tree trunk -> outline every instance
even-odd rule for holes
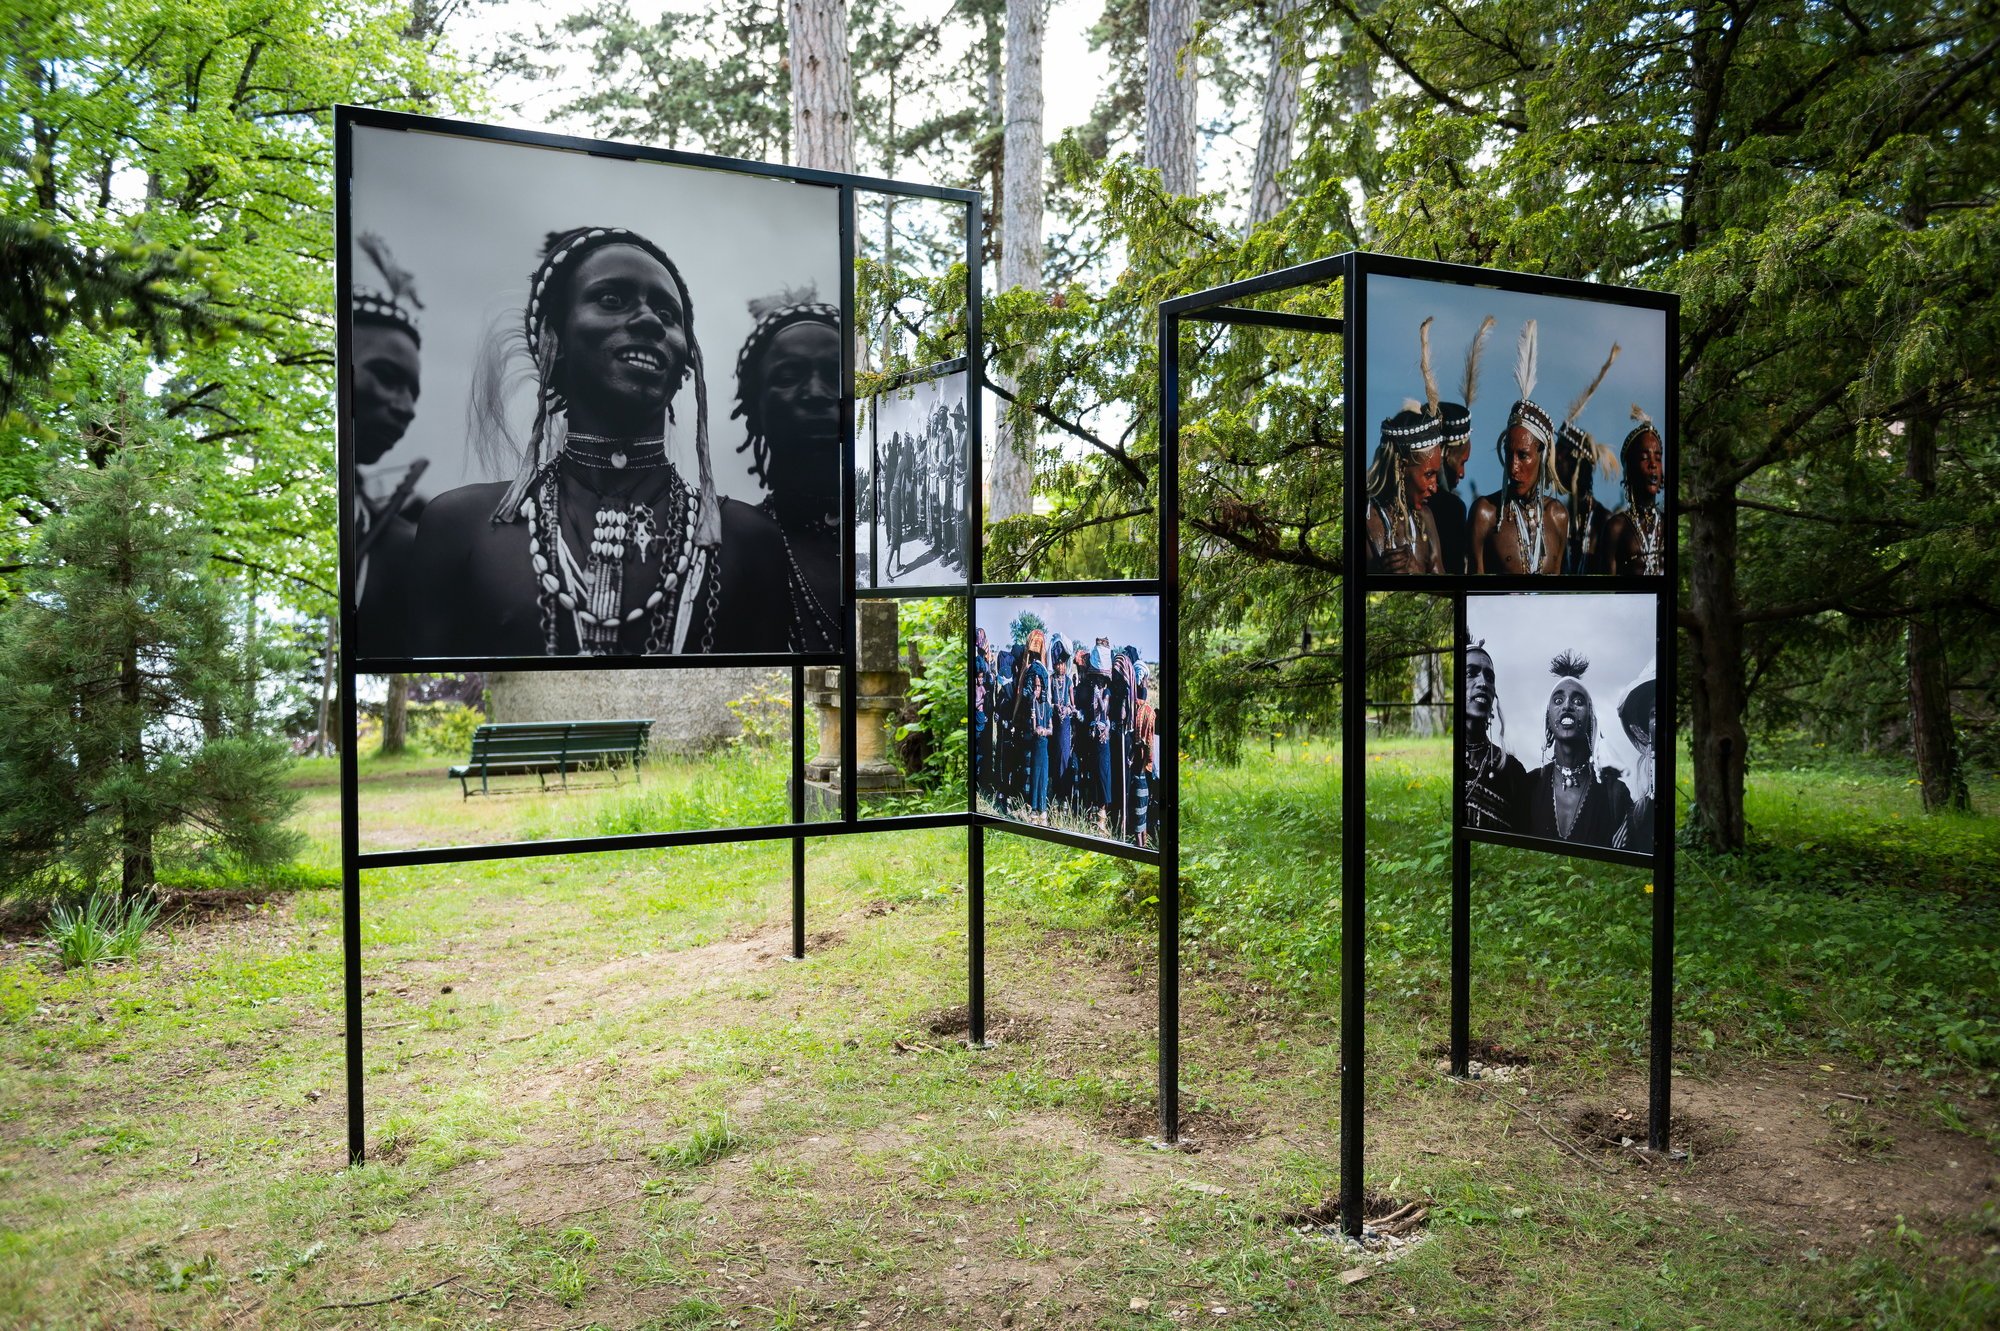
[[[1417,737],[1429,737],[1446,732],[1444,676],[1439,656],[1434,654],[1415,657],[1411,694],[1411,732]]]
[[[1004,225],[1005,179],[1003,85],[1003,65],[1006,39],[1003,24],[1004,9],[996,4],[986,7],[983,46],[986,65],[986,109],[988,133],[1000,136],[1003,150],[992,154],[991,182],[988,192],[989,210],[986,219],[989,235],[997,237],[999,228]]]
[[[313,745],[315,755],[325,757],[331,752],[329,725],[334,678],[337,629],[337,619],[332,613],[326,616],[326,634],[316,736]]]
[[[847,39],[846,0],[788,0],[788,24],[792,90],[793,145],[798,166],[851,173],[854,168],[854,131],[852,107],[852,81]]]
[[[1160,171],[1165,192],[1184,197],[1196,193],[1197,64],[1193,44],[1198,7],[1195,0],[1149,0],[1147,41],[1143,165]]]
[[[133,808],[130,796],[120,800],[121,881],[120,898],[129,901],[150,888],[155,880],[151,817]],[[120,696],[125,733],[121,741],[120,765],[129,773],[145,772],[144,737],[141,718],[144,701],[139,663],[139,651],[137,641],[128,641],[121,655]]]
[[[1270,38],[1260,134],[1254,163],[1247,230],[1271,219],[1285,206],[1282,178],[1291,163],[1295,125],[1299,111],[1304,49],[1291,20],[1304,0],[1277,0]]]
[[[1950,710],[1948,657],[1933,615],[1919,612],[1906,622],[1906,655],[1912,743],[1923,805],[1927,812],[1970,809],[1969,790],[1958,760],[1955,730]],[[1903,422],[1908,451],[1906,473],[1926,500],[1936,496],[1936,417],[1926,413]]]
[[[407,747],[407,726],[410,677],[404,674],[391,674],[388,678],[388,691],[383,716],[383,723],[379,753],[383,756],[401,755]]]
[[[1729,493],[1689,511],[1690,615],[1693,621],[1693,730],[1694,805],[1692,821],[1712,850],[1741,850],[1746,842],[1743,803],[1746,737],[1743,722],[1747,701],[1737,589],[1737,510]]]
[[[1042,77],[1045,12],[1044,0],[1008,0],[1006,22],[1005,98],[1003,125],[1004,196],[999,271],[1000,288],[1042,291],[1043,219],[1045,210]],[[987,467],[987,516],[994,520],[1032,513],[1036,430],[1031,422],[1021,420],[1011,410],[1000,419],[995,448]]]

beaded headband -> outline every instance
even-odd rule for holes
[[[1471,415],[1466,406],[1450,402],[1441,402],[1439,406],[1439,423],[1443,443],[1448,446],[1469,442],[1471,435]]]
[[[566,268],[580,262],[587,254],[610,245],[621,244],[639,248],[661,263],[675,279],[684,303],[688,300],[687,288],[677,268],[661,249],[650,240],[627,229],[613,227],[557,233],[551,238],[561,244],[543,259],[529,278],[529,297],[524,314],[524,329],[530,354],[539,358],[541,351],[541,339],[548,320],[547,302],[548,288]],[[683,317],[692,323],[692,312],[684,308]]]
[[[736,364],[736,374],[739,385],[743,382],[746,370],[755,356],[761,353],[764,346],[785,326],[791,323],[808,321],[825,323],[837,330],[840,326],[840,309],[836,306],[822,302],[804,301],[788,304],[769,311],[760,318],[740,350]],[[748,404],[742,404],[735,414],[741,415]]]
[[[423,302],[416,296],[414,276],[396,263],[385,241],[376,233],[364,232],[356,238],[356,245],[373,264],[381,278],[381,287],[354,287],[350,295],[350,309],[354,321],[386,325],[404,332],[420,346],[421,340],[414,309],[423,307]]]
[[[1517,399],[1509,410],[1507,428],[1523,427],[1544,447],[1550,446],[1554,437],[1554,422],[1546,411],[1530,398],[1538,376],[1538,327],[1535,319],[1526,321],[1518,341],[1514,376],[1517,388]]]
[[[1621,455],[1629,456],[1634,447],[1649,434],[1665,443],[1653,420],[1636,402],[1631,408],[1631,418],[1640,423],[1625,436],[1621,449]]]
[[[1510,409],[1507,424],[1510,429],[1518,426],[1526,429],[1541,444],[1548,447],[1554,440],[1554,423],[1545,410],[1531,400],[1517,400]]]
[[[1408,457],[1428,452],[1441,446],[1443,437],[1439,421],[1434,417],[1413,409],[1406,409],[1381,422],[1381,441]]]

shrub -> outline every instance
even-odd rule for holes
[[[407,743],[413,751],[432,756],[462,759],[470,750],[475,730],[487,720],[479,710],[460,702],[410,703],[407,714]]]

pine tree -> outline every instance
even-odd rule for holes
[[[281,862],[295,852],[299,838],[284,825],[297,796],[284,788],[285,752],[278,740],[254,733],[242,689],[244,666],[228,614],[228,598],[212,569],[209,537],[188,484],[173,479],[172,437],[136,393],[97,407],[77,441],[92,466],[63,469],[49,481],[57,510],[44,524],[22,594],[0,611],[0,893],[96,887],[116,866],[123,896],[146,890],[154,880],[156,842],[167,835],[218,848],[247,863]]]

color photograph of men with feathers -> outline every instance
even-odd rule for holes
[[[821,294],[840,290],[838,192],[782,181],[440,134],[407,134],[356,125],[347,198],[353,244],[344,257],[350,353],[346,414],[352,443],[357,656],[377,660],[701,653],[791,655],[840,650],[842,311]]]
[[[1645,308],[1371,274],[1368,281],[1363,419],[1378,423],[1367,477],[1366,546],[1369,573],[1418,575],[1664,575],[1666,441],[1663,429],[1667,358],[1665,315]]]
[[[1494,832],[1650,854],[1655,844],[1654,747],[1657,734],[1655,632],[1656,597],[1646,594],[1516,594],[1467,596],[1465,670],[1459,697],[1467,760],[1460,794],[1463,826],[1472,834]]]

